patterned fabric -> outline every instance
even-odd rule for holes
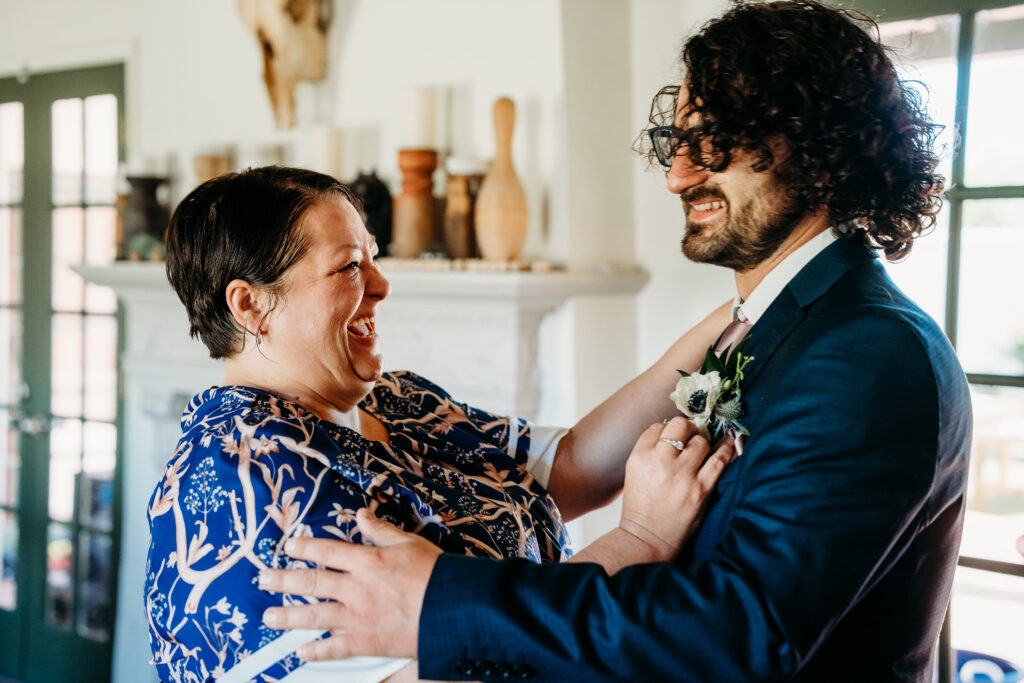
[[[308,566],[283,554],[284,540],[295,535],[362,541],[354,520],[356,509],[369,506],[378,516],[434,542],[447,552],[496,558],[522,557],[537,562],[561,561],[570,555],[567,532],[552,500],[526,469],[530,432],[526,422],[500,417],[456,403],[443,390],[411,372],[387,373],[361,405],[386,425],[391,444],[366,440],[354,431],[322,420],[297,405],[261,390],[236,386],[213,388],[195,396],[181,417],[183,435],[151,499],[148,514],[152,539],[147,566],[145,602],[155,663],[162,681],[185,683],[213,680],[282,634],[261,624],[261,614],[269,606],[305,602],[305,598],[264,593],[255,585],[260,568]],[[273,682],[302,664],[290,655],[264,671],[256,680]]]

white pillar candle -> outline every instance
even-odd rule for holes
[[[299,130],[296,142],[296,161],[298,166],[336,177],[341,173],[341,135],[337,129],[328,125],[312,125]]]
[[[443,156],[451,153],[451,135],[450,128],[452,92],[451,88],[436,88],[435,93],[435,147]]]
[[[401,139],[401,148],[406,149],[435,149],[435,97],[434,90],[429,87],[414,86],[405,88],[403,95]]]

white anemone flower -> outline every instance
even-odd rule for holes
[[[720,393],[721,379],[719,372],[714,371],[704,374],[695,373],[679,379],[675,389],[669,397],[675,404],[680,412],[687,418],[699,429],[702,436],[708,439],[708,424],[711,418]]]

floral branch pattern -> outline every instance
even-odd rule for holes
[[[569,556],[567,532],[551,499],[525,468],[530,426],[457,403],[441,389],[413,373],[387,373],[362,405],[387,425],[391,443],[369,442],[356,432],[322,420],[297,405],[262,391],[241,387],[213,388],[194,397],[182,416],[182,436],[150,500],[148,514],[152,539],[147,566],[145,601],[155,664],[162,680],[178,683],[200,683],[215,679],[281,634],[262,625],[259,615],[269,605],[304,603],[307,598],[266,594],[258,589],[255,578],[261,568],[307,566],[284,555],[283,543],[292,536],[315,536],[362,542],[354,520],[359,507],[370,507],[377,515],[438,544],[448,552],[493,557],[522,557],[537,561],[557,561]],[[273,664],[257,678],[266,681],[281,679],[301,664],[293,655]],[[514,452],[508,450],[513,429],[517,437]]]

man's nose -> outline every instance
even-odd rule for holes
[[[703,183],[707,178],[709,174],[706,168],[695,165],[690,156],[687,149],[684,148],[678,151],[667,174],[667,187],[670,192],[677,195],[692,187]]]

